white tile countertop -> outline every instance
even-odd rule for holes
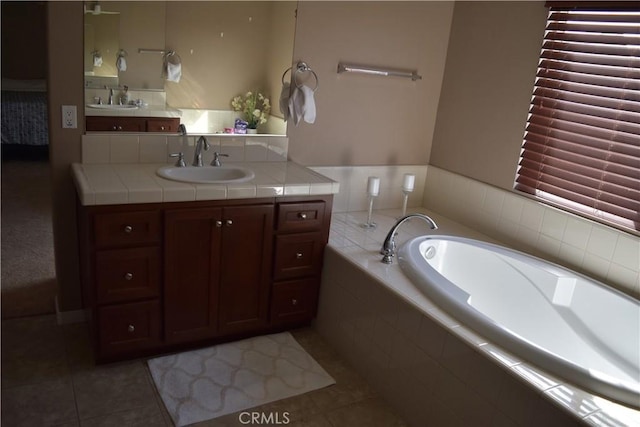
[[[245,162],[232,164],[252,169],[256,178],[244,183],[230,184],[193,184],[174,181],[163,178],[156,174],[157,169],[168,164],[86,164],[76,163],[72,164],[72,174],[80,201],[82,205],[101,205],[214,200],[267,197],[322,195],[337,194],[339,190],[339,183],[296,163],[288,162]]]
[[[85,105],[85,116],[95,116],[118,117],[148,117],[171,118],[177,118],[182,116],[182,112],[178,109],[173,108],[163,105],[148,105],[150,106],[128,109],[93,108]]]

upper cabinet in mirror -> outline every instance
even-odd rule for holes
[[[296,2],[288,1],[169,1],[165,2],[143,1],[87,2],[85,8],[85,75],[116,75],[119,87],[126,85],[131,89],[152,89],[165,91],[168,105],[175,108],[229,110],[232,97],[259,89],[277,103],[281,87],[281,75],[292,63]],[[166,81],[163,75],[163,51],[175,51],[181,60],[181,78],[179,82]],[[127,70],[118,72],[115,65],[116,55],[121,48],[126,52]],[[108,24],[113,33],[111,38],[105,34],[107,25],[101,23],[102,17],[113,20],[117,16],[117,24]],[[93,67],[93,52],[99,49],[102,55],[102,67]],[[95,4],[99,4],[100,14],[94,14]],[[155,50],[159,53],[139,53]]]

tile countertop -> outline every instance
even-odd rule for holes
[[[247,162],[234,164],[254,170],[255,178],[249,182],[234,184],[193,184],[174,181],[163,178],[156,174],[157,169],[168,164],[86,164],[76,163],[72,164],[72,174],[80,201],[82,205],[100,205],[146,203],[214,200],[267,197],[322,195],[335,194],[339,192],[339,183],[298,164],[289,162]]]
[[[181,117],[182,113],[180,110],[162,105],[149,105],[149,106],[132,109],[118,109],[96,108],[85,106],[85,116],[95,116],[118,117],[149,117],[172,118],[176,118]]]

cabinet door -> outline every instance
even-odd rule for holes
[[[218,286],[219,281],[220,261],[219,251],[221,239],[221,209],[215,208],[167,211],[165,218],[165,285],[164,300],[165,322],[165,339],[170,343],[194,341],[215,336],[217,328]]]
[[[258,205],[223,208],[223,227],[221,253],[219,329],[221,334],[243,332],[266,326],[268,314],[270,269],[272,248],[273,205]]]

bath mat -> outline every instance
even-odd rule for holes
[[[181,426],[218,417],[335,384],[335,380],[308,354],[288,332],[262,336],[173,355],[155,358],[148,361],[151,374],[163,401],[176,426]]]

